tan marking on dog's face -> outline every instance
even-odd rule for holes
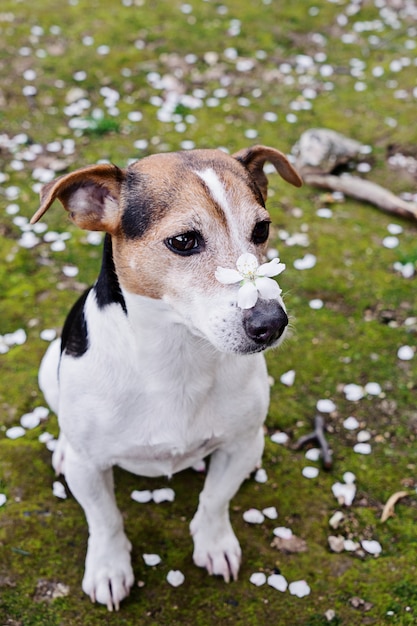
[[[225,288],[215,280],[215,271],[218,266],[235,267],[237,258],[244,252],[253,252],[261,262],[267,244],[255,245],[251,239],[254,227],[257,222],[270,219],[266,209],[262,206],[244,167],[231,157],[217,151],[194,151],[191,159],[186,153],[161,155],[150,157],[134,165],[130,174],[130,187],[126,189],[121,199],[123,210],[122,229],[113,239],[113,252],[120,282],[123,288],[132,293],[160,299],[191,301],[197,293],[216,293]],[[171,250],[167,244],[174,237],[191,231],[199,234],[202,249],[188,256],[183,256]],[[135,228],[139,228],[138,237],[134,236]]]

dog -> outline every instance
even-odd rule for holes
[[[116,611],[134,583],[130,554],[131,549],[114,496],[113,465],[143,476],[172,475],[211,455],[208,472],[190,528],[194,544],[193,559],[196,565],[207,569],[209,574],[222,576],[226,582],[237,579],[242,553],[229,519],[229,501],[261,460],[264,442],[263,427],[269,404],[269,385],[263,351],[279,345],[285,336],[288,319],[279,288],[272,298],[258,297],[253,305],[237,306],[237,294],[242,287],[235,281],[221,281],[216,278],[217,268],[235,268],[237,259],[246,254],[262,263],[267,247],[270,217],[265,207],[268,180],[262,168],[268,160],[285,181],[299,187],[302,180],[283,154],[272,147],[254,146],[231,155],[219,150],[206,149],[150,155],[122,169],[108,163],[88,166],[62,176],[42,187],[40,207],[31,220],[35,224],[57,198],[80,229],[105,231],[101,271],[95,284],[80,297],[66,318],[61,337],[50,344],[39,368],[39,385],[51,409],[58,415],[60,434],[53,456],[54,471],[65,476],[70,490],[84,510],[90,532],[82,587],[92,600]]]

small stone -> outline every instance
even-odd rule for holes
[[[170,570],[167,576],[167,580],[170,585],[174,587],[178,587],[184,583],[185,577],[183,573],[179,570]]]

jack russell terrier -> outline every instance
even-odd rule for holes
[[[286,267],[276,261],[262,264],[268,240],[270,218],[265,206],[268,181],[262,168],[267,160],[287,182],[300,187],[300,177],[281,152],[271,147],[255,146],[230,156],[219,150],[197,150],[148,156],[124,169],[108,164],[93,165],[62,176],[41,189],[41,206],[31,221],[38,221],[57,198],[81,229],[106,231],[101,270],[96,283],[79,298],[66,319],[61,338],[50,344],[39,369],[39,385],[53,411],[57,413],[61,432],[53,458],[55,472],[65,474],[70,490],[85,511],[90,533],[82,589],[94,600],[116,611],[134,583],[130,554],[131,545],[124,532],[122,516],[115,502],[112,467],[116,465],[142,476],[172,475],[211,455],[207,476],[190,529],[194,543],[193,561],[213,574],[237,580],[242,551],[229,521],[229,503],[246,477],[260,462],[263,450],[263,425],[269,405],[269,387],[263,351],[282,342],[288,321],[278,285],[272,278]]]

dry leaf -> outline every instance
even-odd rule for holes
[[[391,495],[387,501],[384,507],[381,517],[381,522],[385,522],[389,517],[394,516],[394,507],[398,500],[399,500],[410,495],[409,492],[404,491],[400,491]]]

